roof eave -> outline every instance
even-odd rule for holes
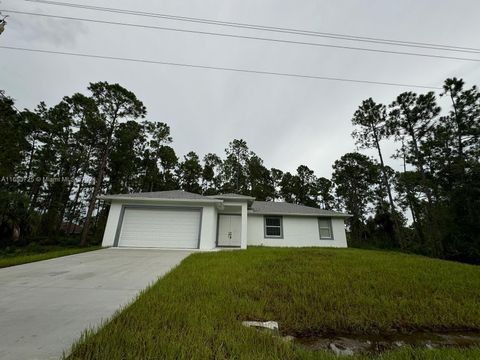
[[[253,200],[253,202],[256,198],[255,197],[245,196],[240,196],[236,197],[232,196],[212,195],[208,195],[205,197],[218,199],[235,200]]]
[[[134,201],[157,202],[167,202],[196,203],[209,203],[216,204],[223,203],[223,201],[218,199],[184,199],[174,198],[170,199],[162,198],[137,197],[119,196],[102,195],[97,197],[97,199],[107,201]]]
[[[276,212],[259,212],[249,211],[248,214],[256,215],[260,215],[281,216],[295,216],[316,217],[331,217],[344,218],[348,218],[352,216],[353,215],[347,214],[314,214],[298,213]]]

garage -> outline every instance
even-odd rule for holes
[[[124,207],[123,213],[116,243],[117,246],[124,247],[140,247],[193,249],[199,247],[201,216],[201,209],[197,208],[148,207]]]

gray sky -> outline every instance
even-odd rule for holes
[[[0,87],[17,100],[17,107],[32,108],[42,100],[53,106],[64,96],[86,91],[87,83],[99,81],[117,82],[135,93],[147,107],[148,119],[165,122],[170,125],[177,155],[182,156],[192,149],[202,156],[211,151],[223,156],[225,147],[234,138],[244,138],[251,149],[264,159],[266,166],[293,172],[299,164],[305,164],[321,176],[330,177],[332,163],[345,153],[353,150],[351,117],[362,100],[372,96],[377,102],[390,103],[400,92],[416,89],[305,79],[298,79],[226,72],[31,53],[0,49]],[[480,63],[452,60],[405,56],[217,37],[78,22],[12,14],[4,33],[0,37],[0,45],[188,63],[221,67],[234,67],[270,71],[435,86],[441,86],[445,78],[455,76],[464,78],[468,86],[480,83]],[[455,1],[439,0],[406,1],[232,0],[96,1],[77,0],[71,2],[185,16],[355,35],[480,48],[479,1]],[[6,9],[191,29],[335,44],[468,57],[476,55],[396,47],[220,27],[167,20],[105,13],[38,4],[17,0],[3,0],[0,7]],[[390,166],[400,170],[400,163],[389,159]],[[385,142],[385,148],[390,154],[394,146]]]

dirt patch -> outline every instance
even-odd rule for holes
[[[388,351],[397,349],[408,346],[418,348],[438,348],[451,347],[464,348],[480,345],[480,332],[414,332],[416,333],[404,334],[356,335],[342,335],[326,334],[322,336],[298,338],[294,338],[294,342],[300,346],[313,350],[329,350],[338,355],[352,355],[356,354],[369,355],[378,355]]]

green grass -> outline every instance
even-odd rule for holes
[[[0,268],[2,268],[44,260],[70,255],[76,254],[99,249],[99,246],[81,247],[72,247],[50,246],[28,246],[23,248],[18,248],[11,251],[4,251],[0,252]]]
[[[331,353],[307,351],[271,335],[241,325],[241,320],[279,320],[281,333],[297,336],[313,335],[328,332],[358,334],[382,332],[387,330],[406,331],[425,329],[433,330],[456,329],[480,329],[480,267],[399,253],[352,249],[282,249],[252,248],[245,251],[194,254],[186,259],[174,270],[140,295],[136,301],[115,316],[100,329],[87,331],[73,348],[71,359],[327,359],[335,359]],[[407,349],[382,355],[382,359],[439,359],[480,358],[480,348],[463,350],[455,349],[433,350]]]

